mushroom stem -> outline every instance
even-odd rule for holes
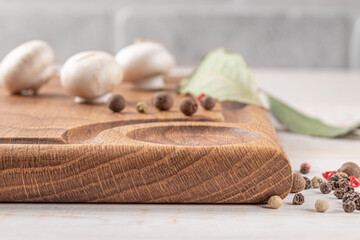
[[[158,90],[163,89],[165,84],[164,81],[164,75],[160,74],[161,75],[157,75],[146,78],[136,83],[135,88],[141,90]]]
[[[94,99],[87,99],[79,97],[78,96],[74,98],[75,103],[86,104],[103,104],[107,102],[108,100],[112,95],[111,91],[110,93],[107,93],[104,95]]]

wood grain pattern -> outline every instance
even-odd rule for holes
[[[135,111],[136,101],[146,101],[150,103],[154,92],[134,91],[130,85],[121,85],[115,92],[122,94],[129,102],[123,113],[112,113],[103,105],[95,105],[75,104],[72,97],[66,95],[60,87],[58,80],[54,80],[35,97],[12,96],[5,92],[0,92],[0,202],[105,202],[138,203],[257,203],[266,201],[268,197],[275,194],[285,197],[289,193],[292,179],[292,170],[286,155],[276,134],[263,109],[256,107],[227,102],[217,105],[213,111],[206,111],[201,108],[193,117],[185,117],[178,109],[179,102],[183,97],[175,93],[176,80],[169,79],[166,90],[172,91],[175,98],[174,108],[167,112],[160,112],[151,106],[148,114],[140,114]]]

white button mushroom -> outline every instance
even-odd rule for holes
[[[140,89],[151,90],[160,89],[164,87],[164,82],[163,78],[174,65],[174,58],[164,46],[158,43],[145,41],[140,41],[128,46],[123,48],[117,53],[116,58],[117,62],[121,65],[124,71],[124,81],[129,81],[135,83],[135,86]]]
[[[104,103],[111,94],[110,93],[122,80],[123,72],[119,64],[115,60],[113,56],[105,52],[97,51],[89,51],[87,52],[82,52],[74,55],[66,61],[61,71],[61,83],[67,92],[74,96],[78,96],[75,99],[76,102]]]
[[[0,65],[0,83],[13,94],[20,94],[27,90],[31,90],[35,94],[40,87],[51,79],[55,75],[56,71],[52,66],[54,59],[54,54],[52,48],[45,42],[38,40],[27,42],[19,46],[6,55]]]

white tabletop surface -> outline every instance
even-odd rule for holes
[[[238,239],[242,237],[248,239],[359,239],[360,229],[359,225],[360,211],[350,214],[342,210],[341,201],[336,199],[332,194],[322,195],[318,189],[304,190],[305,202],[302,206],[291,205],[293,193],[284,200],[283,206],[277,210],[270,209],[265,205],[154,205],[102,204],[0,204],[0,239],[68,239],[85,240],[96,239]],[[283,99],[304,111],[334,124],[345,125],[360,120],[360,72],[351,72],[328,70],[307,71],[297,70],[262,70],[258,69],[253,71],[260,87]],[[320,176],[322,172],[339,168],[345,161],[354,161],[360,164],[360,137],[353,136],[340,139],[328,139],[304,136],[287,132],[277,125],[279,136],[291,161],[294,171],[298,170],[301,163],[308,162],[313,166],[309,177]],[[327,213],[317,213],[314,208],[314,202],[320,198],[327,198],[331,207]]]

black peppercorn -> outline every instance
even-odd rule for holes
[[[307,163],[303,163],[302,165],[301,163],[300,172],[303,174],[308,174],[310,171],[310,165]]]
[[[354,201],[356,209],[356,210],[360,210],[360,196],[356,196],[358,197],[355,197]]]
[[[171,95],[165,92],[159,92],[155,94],[153,98],[153,103],[155,106],[157,108],[162,111],[165,111],[170,109],[173,105],[173,99]]]
[[[208,96],[205,96],[201,98],[200,102],[202,106],[205,110],[210,110],[214,108],[216,104],[216,100]]]
[[[338,189],[334,191],[334,195],[339,199],[342,199],[344,196],[346,192],[345,193],[345,189]]]
[[[198,107],[197,103],[194,98],[189,97],[181,101],[180,106],[180,111],[186,115],[189,116],[193,115],[196,111],[197,111]]]
[[[304,200],[304,196],[300,193],[296,193],[298,194],[295,194],[292,202],[293,205],[301,205],[303,204],[305,199]]]
[[[331,192],[332,190],[332,185],[330,183],[326,182],[322,183],[320,186],[320,190],[323,194],[327,194]]]
[[[311,187],[311,181],[308,177],[304,176],[303,177],[305,181],[305,189],[310,189]]]
[[[343,203],[343,208],[345,212],[350,213],[354,212],[356,207],[354,202],[350,200]]]
[[[353,201],[358,195],[358,194],[354,192],[355,193],[348,192],[346,193],[345,193],[342,199],[342,202],[345,202],[350,200]]]
[[[349,178],[342,178],[338,180],[338,186],[339,188],[343,188],[347,187],[351,185],[350,180],[347,179]]]
[[[118,112],[122,111],[125,107],[126,106],[126,102],[124,98],[121,95],[115,94],[111,96],[107,102],[107,105],[110,110],[114,112]]]
[[[353,187],[349,186],[346,187],[342,189],[346,190],[345,191],[345,193],[354,193],[355,191]]]
[[[331,176],[329,180],[332,181],[336,181],[340,180],[340,176],[339,176],[335,174]]]
[[[339,183],[336,181],[330,181],[329,183],[331,184],[332,188],[332,190],[339,189]]]

